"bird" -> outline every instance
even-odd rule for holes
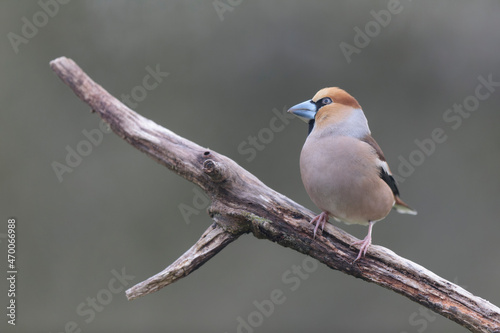
[[[351,245],[360,245],[360,250],[354,262],[365,256],[372,242],[372,229],[375,223],[383,219],[394,209],[400,213],[416,215],[417,212],[400,199],[400,195],[396,182],[380,147],[371,135],[367,119],[358,101],[343,89],[336,87],[329,87],[319,90],[312,99],[291,107],[288,111],[308,124],[308,134],[300,155],[300,174],[306,191],[314,204],[320,209],[321,213],[313,218],[310,222],[314,227],[314,239],[320,224],[323,231],[325,223],[331,219],[349,224],[358,224],[368,226],[368,235],[362,240],[356,241]]]

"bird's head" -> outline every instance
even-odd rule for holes
[[[290,112],[309,124],[309,134],[314,127],[326,127],[341,123],[351,117],[355,113],[361,112],[361,107],[354,97],[352,96],[344,90],[337,87],[331,87],[327,88],[324,88],[317,92],[312,99],[301,103],[294,106],[287,111]]]

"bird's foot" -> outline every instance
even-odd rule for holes
[[[324,228],[324,227],[326,223],[329,219],[329,217],[328,213],[323,211],[322,213],[313,218],[309,223],[315,225],[313,238],[317,237],[316,236],[316,233],[319,226],[321,223],[322,229],[323,232]]]
[[[368,249],[371,244],[371,238],[368,234],[363,240],[357,241],[351,244],[354,245],[361,245],[359,253],[355,260],[352,262],[355,262],[363,256],[365,256]]]
[[[360,250],[357,257],[356,258],[353,262],[354,263],[355,262],[363,256],[365,256],[369,247],[371,246],[372,240],[371,233],[372,235],[372,229],[374,222],[369,222],[369,228],[367,236],[362,240],[356,241],[351,244],[354,245],[361,245]]]

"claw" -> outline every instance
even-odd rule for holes
[[[322,213],[314,217],[309,223],[315,225],[314,231],[313,235],[314,233],[313,240],[316,236],[317,230],[320,224],[321,224],[322,228],[322,232],[324,229],[324,227],[329,218],[329,214],[326,212],[322,212]]]

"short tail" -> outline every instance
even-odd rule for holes
[[[398,213],[414,215],[417,215],[417,211],[413,209],[404,202],[397,196],[395,196],[395,203],[393,207]]]

